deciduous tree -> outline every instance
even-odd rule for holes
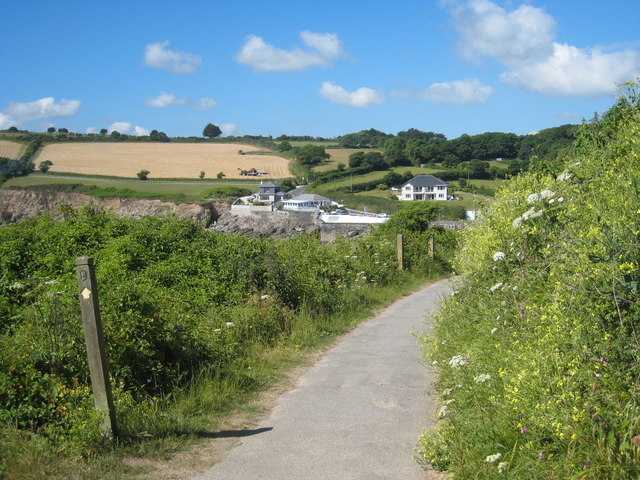
[[[204,128],[203,132],[203,136],[211,138],[215,138],[221,135],[222,133],[220,127],[211,123],[208,123]]]

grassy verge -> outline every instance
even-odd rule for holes
[[[54,449],[45,438],[10,429],[0,430],[0,453],[11,461],[0,474],[13,479],[82,479],[87,478],[109,480],[119,478],[158,478],[160,468],[165,474],[173,468],[169,459],[178,452],[184,452],[205,442],[218,431],[252,426],[266,406],[259,393],[269,389],[279,391],[289,386],[288,376],[293,369],[307,364],[338,337],[372,315],[376,310],[413,291],[438,277],[432,276],[406,275],[401,283],[393,286],[370,288],[353,298],[349,308],[336,315],[326,315],[319,319],[302,312],[295,317],[290,336],[269,347],[257,344],[250,349],[246,357],[237,361],[223,377],[202,373],[185,388],[163,401],[158,401],[153,410],[142,415],[123,419],[130,424],[125,429],[138,431],[138,438],[120,442],[102,454],[83,459]],[[207,465],[190,464],[194,473]]]

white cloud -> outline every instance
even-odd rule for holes
[[[8,107],[5,112],[19,121],[27,121],[35,119],[70,116],[74,115],[79,109],[81,102],[78,100],[60,100],[57,104],[54,97],[46,97],[35,101],[22,103],[16,102],[10,102]]]
[[[478,55],[487,55],[495,58],[507,65],[517,64],[542,59],[552,53],[552,42],[555,37],[556,23],[554,19],[541,9],[526,5],[522,5],[509,13],[489,0],[471,0],[452,11],[456,27],[462,38],[459,48],[463,56],[469,59],[476,59]]]
[[[218,104],[213,98],[207,97],[202,97],[194,104],[194,108],[198,110],[208,110],[218,105]]]
[[[587,50],[564,44],[553,43],[553,54],[543,61],[526,65],[521,65],[500,75],[501,80],[508,84],[528,90],[554,96],[594,96],[612,94],[616,92],[618,84],[634,77],[640,64],[640,52],[629,50],[612,53],[604,53],[599,49]]]
[[[228,136],[235,135],[237,134],[239,130],[236,124],[230,123],[226,124],[221,124],[220,126],[223,136]]]
[[[149,135],[150,133],[150,131],[146,129],[139,126],[135,126],[134,129],[134,135],[137,136],[142,136]]]
[[[150,43],[145,47],[144,62],[146,66],[170,71],[177,74],[195,73],[202,62],[201,56],[185,52],[181,52],[168,49],[169,41]]]
[[[443,83],[435,83],[424,89],[420,94],[421,97],[436,103],[444,103],[465,105],[475,103],[484,103],[487,99],[495,90],[491,86],[483,85],[479,79],[467,79]]]
[[[88,134],[92,134],[96,133],[95,127],[89,127],[86,129],[86,133]]]
[[[366,87],[362,87],[352,92],[348,92],[343,88],[330,82],[324,82],[319,91],[320,96],[331,101],[331,102],[351,107],[362,108],[366,107],[372,104],[382,104],[385,100],[382,90],[374,90]]]
[[[7,129],[12,126],[17,126],[18,124],[11,116],[1,113],[0,114],[0,129],[5,130],[3,129]]]
[[[315,66],[328,66],[343,55],[343,49],[342,44],[337,35],[333,33],[315,33],[307,31],[302,31],[300,36],[307,49],[303,50],[297,47],[291,50],[279,49],[265,42],[261,37],[254,35],[249,35],[240,52],[236,55],[235,60],[239,63],[252,67],[255,71],[293,71]]]
[[[187,102],[185,98],[178,98],[174,95],[166,92],[161,92],[157,97],[153,98],[147,99],[146,104],[150,106],[161,108],[165,107],[181,105]]]
[[[127,122],[115,122],[106,128],[110,134],[114,131],[118,131],[119,133],[124,134],[139,136],[149,135],[150,131],[146,129],[139,126],[134,127],[131,123]]]
[[[615,93],[618,83],[635,78],[640,62],[640,51],[629,50],[604,52],[601,48],[583,49],[555,41],[556,21],[542,9],[527,5],[522,5],[509,12],[489,0],[471,0],[464,2],[443,1],[444,6],[450,9],[456,28],[461,36],[460,50],[463,56],[476,61],[481,56],[489,56],[501,62],[508,70],[499,76],[502,81],[512,86],[546,95],[569,96],[594,96]]]

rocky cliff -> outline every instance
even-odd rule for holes
[[[225,203],[212,203],[201,205],[189,203],[175,203],[152,199],[139,199],[111,198],[99,199],[88,195],[77,193],[48,192],[21,190],[0,189],[0,218],[5,222],[15,222],[42,214],[57,216],[59,207],[66,206],[77,208],[88,206],[112,212],[119,216],[136,218],[145,216],[170,215],[191,220],[200,225],[206,227],[217,221],[222,214],[229,209]]]

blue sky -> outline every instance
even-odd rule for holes
[[[412,128],[443,133],[449,138],[492,131],[522,133],[589,119],[613,104],[619,83],[640,77],[640,3],[636,0],[522,0],[274,1],[63,1],[6,2],[0,20],[4,39],[0,85],[0,129],[12,126],[41,132],[52,125],[83,133],[105,128],[131,134],[144,134],[155,129],[173,136],[200,136],[208,121],[220,125],[225,135],[307,135],[331,137],[370,128],[392,133]]]

